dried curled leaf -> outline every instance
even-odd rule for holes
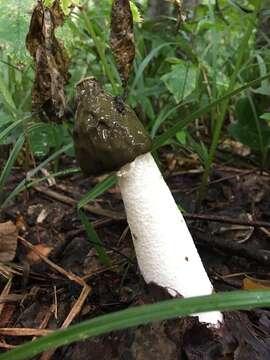
[[[66,52],[63,46],[57,39],[54,33],[56,28],[63,25],[64,18],[64,14],[59,5],[59,1],[55,1],[51,7],[45,7],[42,1],[39,0],[33,11],[29,31],[26,38],[26,46],[35,62],[35,80],[32,92],[32,110],[36,112],[43,110],[47,117],[54,120],[58,120],[62,118],[64,114],[65,104],[64,87],[69,79],[68,67],[69,69],[69,60]]]
[[[135,50],[133,30],[133,19],[131,10],[129,0],[114,0],[112,4],[111,21],[111,31],[110,38],[111,48],[117,63],[118,70],[120,74],[124,88],[126,87],[129,75],[130,70],[135,56]]]

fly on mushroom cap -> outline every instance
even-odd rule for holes
[[[151,140],[149,136],[133,110],[128,105],[124,104],[120,110],[115,98],[109,94],[104,92],[97,81],[93,78],[88,78],[81,81],[76,88],[78,105],[75,118],[74,135],[73,133],[76,156],[81,168],[86,175],[98,175],[106,172],[118,170],[124,165],[133,161],[138,156],[146,153],[151,150]]]

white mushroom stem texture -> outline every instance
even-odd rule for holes
[[[128,222],[131,231],[139,268],[147,284],[152,282],[167,289],[172,296],[180,295],[188,297],[212,294],[213,288],[205,270],[184,219],[151,154],[147,153],[136,158],[133,162],[122,167],[117,173],[118,182],[124,203]],[[193,315],[199,316],[199,321],[217,327],[222,323],[223,317],[219,311]]]

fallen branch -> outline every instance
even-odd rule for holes
[[[231,224],[247,226],[258,227],[270,227],[270,222],[262,221],[255,221],[251,220],[237,219],[225,216],[214,215],[208,214],[193,214],[188,213],[184,214],[185,219],[190,220],[197,220],[210,221],[226,223]]]

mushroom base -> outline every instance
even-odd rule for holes
[[[140,270],[147,284],[154,283],[167,289],[172,296],[182,295],[184,297],[188,297],[212,294],[213,288],[205,270],[184,219],[151,154],[147,153],[136,158],[133,162],[122,167],[117,173],[118,183],[121,191],[137,257]],[[198,314],[200,322],[208,323],[213,326],[219,326],[223,319],[221,312]]]

